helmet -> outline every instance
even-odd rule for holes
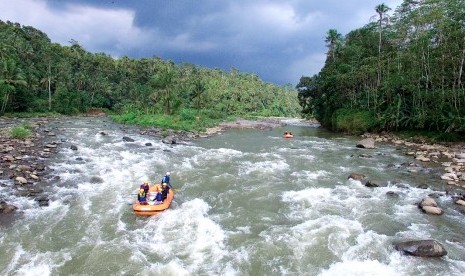
[[[164,186],[166,186],[168,184],[165,182],[161,184]]]
[[[148,181],[144,181],[144,184],[148,184]]]
[[[169,176],[170,174],[170,172],[166,172],[166,175]]]

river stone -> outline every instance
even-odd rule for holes
[[[425,213],[435,215],[441,215],[443,214],[443,210],[441,208],[432,206],[423,206],[422,209]]]
[[[16,177],[15,180],[20,184],[27,184],[27,180],[23,177]]]
[[[389,191],[385,194],[388,196],[394,198],[398,198],[399,196],[399,194],[393,191]]]
[[[427,206],[437,207],[437,203],[436,202],[433,198],[429,197],[424,198],[420,203],[419,206],[421,208]]]
[[[358,142],[356,146],[358,148],[364,148],[371,149],[375,148],[375,140],[372,138],[367,138]]]
[[[447,252],[442,245],[438,242],[434,240],[418,240],[416,241],[411,241],[401,242],[394,244],[395,249],[409,255],[421,257],[441,257],[447,255]]]
[[[26,165],[19,165],[17,168],[17,170],[22,171],[31,171],[32,169],[30,166]]]
[[[96,176],[92,176],[90,179],[90,183],[102,183],[105,181],[100,177]]]
[[[2,201],[1,203],[0,201],[0,213],[5,214],[10,213],[16,210],[17,208],[16,206],[5,203],[7,202]]]
[[[152,143],[145,143],[145,146],[152,146]]]
[[[455,202],[455,203],[462,206],[465,206],[465,200],[460,199]]]
[[[123,139],[124,142],[134,142],[135,140],[129,137],[124,136]]]
[[[73,145],[72,146],[71,144],[70,149],[76,151],[78,150],[77,146]]]
[[[381,181],[375,180],[370,180],[366,182],[365,185],[367,187],[380,187],[382,185]]]
[[[351,173],[348,178],[349,179],[358,180],[362,180],[367,177],[363,174],[357,173]]]
[[[465,153],[457,153],[455,156],[455,158],[461,159],[465,159]]]

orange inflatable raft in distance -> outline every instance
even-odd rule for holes
[[[136,215],[148,216],[155,215],[169,208],[174,197],[174,194],[173,189],[170,189],[166,199],[160,204],[155,205],[152,201],[148,200],[148,204],[144,205],[139,203],[139,201],[137,201],[133,205],[133,210]],[[150,193],[155,194],[161,189],[161,185],[159,184],[155,184],[154,186],[150,187],[149,192]]]
[[[293,138],[294,137],[292,133],[291,133],[285,132],[287,133],[284,133],[283,137],[286,138]]]

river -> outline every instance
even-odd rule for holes
[[[49,122],[57,134],[56,141],[61,142],[60,151],[48,161],[56,176],[45,189],[50,198],[50,206],[40,208],[33,199],[10,196],[9,200],[23,212],[22,218],[0,230],[0,274],[5,275],[463,275],[465,271],[465,216],[455,210],[451,198],[443,196],[436,199],[445,212],[442,216],[425,215],[415,204],[433,191],[440,181],[424,173],[409,173],[401,164],[414,161],[393,146],[380,144],[373,150],[356,149],[355,145],[359,138],[336,135],[314,126],[291,120],[288,126],[267,131],[257,130],[230,130],[221,134],[176,145],[162,144],[159,138],[139,135],[136,129],[117,126],[105,118],[75,118]],[[170,209],[155,217],[136,217],[130,208],[136,198],[135,191],[143,181],[159,182],[166,171],[171,171],[171,181],[177,194]],[[447,249],[448,255],[439,259],[404,256],[394,249],[391,243],[411,239],[436,239]],[[367,188],[361,182],[347,179],[353,171],[388,183],[387,187]],[[282,139],[283,131],[293,131],[295,139]],[[132,137],[136,142],[123,142],[122,136]],[[387,191],[396,192],[400,197],[387,197]],[[430,185],[428,189],[415,188],[420,184]],[[7,188],[1,187],[0,193],[6,193]],[[69,149],[74,144],[79,150]],[[359,154],[370,154],[367,159]]]

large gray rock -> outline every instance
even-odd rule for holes
[[[441,257],[447,255],[447,252],[442,245],[438,242],[434,240],[418,240],[412,241],[401,242],[394,244],[395,250],[401,251],[408,255],[423,257]]]
[[[367,138],[358,142],[356,146],[358,148],[364,148],[371,149],[375,148],[375,139],[371,138]]]

